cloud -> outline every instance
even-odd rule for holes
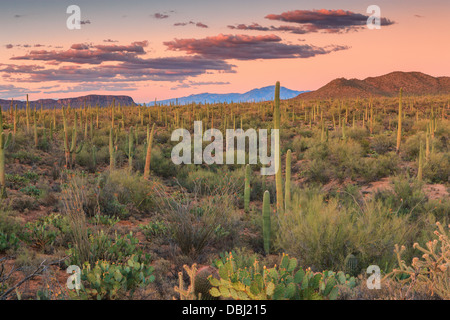
[[[179,84],[174,87],[171,88],[171,90],[175,90],[183,88],[194,88],[198,86],[217,85],[228,85],[232,83],[228,82],[216,82],[212,81],[206,82],[201,82],[187,81],[189,82],[184,82]]]
[[[297,10],[284,12],[280,14],[270,14],[265,17],[266,19],[301,24],[307,32],[315,32],[319,31],[330,32],[341,32],[348,31],[351,29],[357,29],[365,26],[369,17],[369,16],[349,11],[339,10],[332,10],[323,9],[319,10]],[[381,24],[385,26],[394,24],[394,22],[386,18],[381,18]]]
[[[89,20],[80,20],[80,24],[82,25],[91,24],[91,21]]]
[[[215,59],[232,59],[243,60],[266,59],[307,58],[336,51],[348,49],[348,46],[330,46],[322,48],[309,45],[292,45],[281,43],[282,39],[275,35],[258,36],[238,35],[229,35],[219,34],[219,35],[202,39],[176,39],[172,41],[164,43],[169,50],[178,51],[184,51],[189,54],[198,54],[206,58]]]
[[[148,45],[148,41],[138,41],[128,45],[94,45],[83,43],[77,44],[73,44],[70,49],[65,51],[51,50],[34,50],[23,56],[16,56],[11,58],[11,60],[24,60],[47,61],[51,62],[53,64],[58,64],[64,62],[68,62],[80,64],[100,64],[107,61],[133,61],[138,56],[146,53],[144,48]]]
[[[50,91],[43,92],[47,94],[64,93],[82,92],[101,91],[133,91],[138,89],[132,86],[134,84],[126,83],[117,83],[113,84],[97,83],[90,83],[87,85],[82,85],[84,84],[74,86],[70,86],[65,89],[56,90]]]
[[[283,31],[290,32],[296,34],[304,34],[308,32],[308,31],[301,27],[291,26],[281,26],[277,27],[273,26],[268,27],[264,27],[257,23],[250,24],[252,25],[239,24],[235,26],[231,25],[228,26],[229,29],[238,30],[242,30],[263,31],[272,31],[270,32]]]
[[[156,19],[165,19],[169,17],[169,15],[164,13],[155,13],[152,17]]]
[[[106,40],[103,40],[103,42],[114,43],[119,41],[116,40],[108,39],[104,39]]]
[[[19,18],[23,17],[23,15],[17,14],[16,15],[15,13],[14,18]]]
[[[7,43],[6,48],[9,49],[13,48],[13,45],[12,44],[8,44]]]
[[[0,98],[7,99],[23,96],[26,94],[36,93],[40,93],[42,91],[33,91],[29,89],[21,87],[17,87],[13,85],[7,84],[9,85],[1,85],[0,83]]]
[[[192,21],[188,21],[190,22],[183,22],[175,23],[174,26],[180,26],[195,25],[197,27],[204,28],[208,28],[208,26],[206,24],[199,22],[196,23]]]
[[[9,77],[7,81],[25,82],[40,82],[51,81],[74,82],[106,82],[153,81],[181,81],[189,77],[193,77],[210,72],[233,73],[235,66],[220,59],[212,59],[197,55],[189,56],[158,58],[141,58],[146,53],[145,49],[148,45],[148,41],[136,41],[128,45],[98,45],[83,43],[74,44],[67,50],[33,50],[26,55],[12,57],[11,60],[18,61],[46,61],[46,66],[42,65],[0,64],[0,71],[3,77]],[[53,68],[48,66],[59,66]]]

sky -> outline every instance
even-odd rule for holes
[[[0,8],[0,99],[23,100],[28,93],[31,100],[75,97],[90,94],[129,95],[138,103],[142,103],[202,93],[240,93],[281,82],[282,86],[298,91],[315,90],[338,77],[362,79],[395,71],[417,71],[436,76],[450,76],[449,54],[450,50],[450,0],[348,0],[344,1],[328,0],[305,1],[301,0],[230,0],[226,1],[208,0],[129,0],[125,1],[107,0],[78,1],[74,0],[1,0]],[[378,5],[381,13],[381,29],[369,29],[366,22],[372,14],[367,12],[369,5]],[[72,11],[66,12],[70,4],[80,7],[80,29],[69,29],[66,23],[77,20]]]

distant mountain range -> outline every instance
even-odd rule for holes
[[[127,106],[135,104],[132,98],[128,96],[99,95],[87,95],[85,96],[70,98],[60,99],[56,100],[52,99],[42,99],[34,101],[29,101],[30,107],[33,108],[41,108],[41,104],[45,109],[57,107],[58,108],[69,105],[73,108],[81,108],[84,104],[93,106],[105,107],[111,105],[115,99],[115,104],[125,105]],[[13,103],[20,109],[26,108],[26,101],[20,100],[14,100]],[[0,105],[5,109],[11,105],[11,100],[0,99]]]
[[[268,86],[261,88],[252,90],[245,93],[230,93],[226,94],[206,93],[198,94],[177,98],[158,101],[156,103],[164,105],[175,104],[185,105],[193,102],[198,103],[221,103],[225,102],[229,103],[234,102],[252,102],[269,101],[274,99],[275,86]],[[281,87],[280,90],[280,99],[288,99],[293,98],[306,91],[296,91]],[[152,101],[147,105],[153,106],[156,102]]]
[[[334,80],[317,90],[299,95],[294,99],[326,99],[355,98],[359,97],[363,98],[372,97],[390,97],[398,95],[400,88],[403,88],[404,95],[429,95],[450,94],[450,77],[435,77],[419,72],[393,72],[388,74],[376,77],[370,77],[363,80],[339,78]]]

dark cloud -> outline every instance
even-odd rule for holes
[[[233,59],[242,60],[265,59],[307,58],[336,51],[348,49],[348,46],[331,46],[324,48],[317,47],[309,45],[291,45],[282,43],[281,38],[275,35],[258,36],[238,35],[227,35],[219,34],[219,35],[202,39],[174,39],[176,40],[164,43],[169,50],[178,51],[184,51],[189,54],[198,54],[206,58],[217,59]]]
[[[106,40],[103,40],[103,42],[112,43],[119,42],[116,40],[108,39],[104,39]]]
[[[13,45],[12,44],[8,44],[7,43],[6,48],[9,49],[13,48]]]
[[[187,22],[175,23],[174,26],[181,26],[194,25],[201,28],[208,28],[208,26],[206,24],[199,22],[196,23],[192,21]]]
[[[16,14],[15,13],[14,18],[20,18],[24,16],[22,15]]]
[[[264,31],[272,31],[270,32],[283,31],[290,32],[296,34],[304,34],[308,32],[304,29],[300,27],[292,26],[281,26],[277,27],[273,26],[268,27],[264,27],[257,23],[250,24],[252,25],[239,24],[235,26],[231,25],[228,26],[229,29],[238,30],[243,30]]]
[[[156,19],[165,19],[169,17],[169,15],[164,13],[156,13],[152,16]]]
[[[45,61],[48,66],[34,65],[0,64],[0,72],[10,77],[9,81],[28,82],[61,81],[70,82],[117,82],[140,81],[180,81],[189,77],[193,77],[210,72],[234,72],[232,65],[220,59],[210,59],[198,55],[194,56],[155,58],[141,58],[148,44],[148,41],[137,41],[127,45],[96,45],[83,43],[79,44],[73,44],[69,50],[33,50],[24,56],[12,57],[11,60]],[[50,65],[58,66],[62,63],[70,63],[74,65],[66,65],[55,68],[49,68]],[[116,62],[116,65],[102,64],[105,62]],[[80,67],[85,64],[89,67]]]
[[[284,12],[280,14],[270,14],[265,17],[266,19],[301,24],[306,32],[316,32],[320,31],[329,32],[341,32],[348,31],[351,29],[357,29],[365,26],[369,17],[369,16],[349,11],[339,10],[331,10],[324,9],[320,10],[297,10]],[[394,22],[386,18],[381,18],[381,25],[387,26],[388,25],[392,25]]]
[[[144,48],[148,45],[148,41],[138,41],[128,45],[93,45],[84,43],[80,44],[73,44],[70,49],[65,51],[49,50],[33,50],[29,53],[23,56],[12,57],[11,60],[23,60],[48,61],[55,65],[64,62],[68,62],[80,64],[100,64],[107,61],[133,61],[138,56],[146,53]]]
[[[82,25],[91,24],[91,21],[89,20],[80,20],[80,24]]]

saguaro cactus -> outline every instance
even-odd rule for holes
[[[62,110],[63,115],[64,137],[64,147],[65,151],[66,167],[69,169],[74,164],[75,160],[75,154],[76,154],[80,153],[83,147],[82,143],[77,149],[77,117],[75,112],[75,117],[74,126],[72,130],[72,141],[70,147],[69,144],[69,139],[68,134],[69,130],[68,128],[66,115],[64,107]]]
[[[263,197],[263,240],[264,250],[267,255],[270,251],[270,247],[271,227],[270,206],[270,195],[269,191],[266,190]]]
[[[283,211],[283,201],[282,178],[281,161],[280,142],[280,138],[278,134],[278,139],[276,139],[275,144],[275,167],[279,169],[275,172],[276,185],[277,207],[277,212]],[[274,110],[273,114],[274,122],[274,129],[280,129],[280,82],[277,82],[275,89]]]
[[[291,198],[291,155],[292,153],[290,149],[287,151],[286,158],[286,169],[285,188],[285,207],[287,210],[290,206]]]
[[[400,149],[402,133],[402,88],[400,88],[399,99],[399,107],[398,118],[398,122],[397,139],[396,152],[399,153]]]
[[[245,168],[245,177],[244,196],[244,210],[245,212],[249,212],[250,196],[250,183],[251,169],[249,164],[247,164]]]
[[[0,197],[4,199],[7,195],[6,194],[5,173],[5,149],[9,146],[11,139],[11,131],[8,135],[6,139],[3,130],[3,117],[1,107],[0,108]]]
[[[109,143],[110,162],[110,171],[113,171],[115,167],[115,150],[116,148],[114,144],[113,132],[113,128],[111,126],[110,130]]]
[[[135,154],[134,139],[133,131],[133,127],[130,127],[129,135],[128,140],[128,150],[125,150],[125,152],[128,157],[129,161],[128,160],[129,167],[129,171],[131,172],[133,168],[133,158]]]
[[[155,124],[153,124],[151,132],[147,142],[147,150],[145,163],[144,174],[144,179],[148,179],[150,175],[150,167],[151,157],[152,145],[155,127]]]
[[[418,172],[417,177],[418,181],[422,181],[423,173],[423,157],[424,159],[423,153],[424,153],[423,149],[423,145],[422,141],[420,141],[420,145],[419,158],[418,163],[419,161],[418,168]]]

